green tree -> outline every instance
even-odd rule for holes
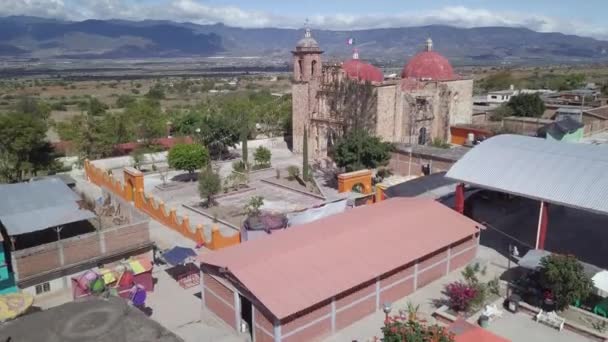
[[[157,100],[161,100],[165,98],[165,93],[163,87],[159,84],[155,84],[154,86],[150,88],[148,92],[145,96],[150,99]]]
[[[14,107],[13,112],[19,114],[32,116],[35,119],[39,119],[44,120],[48,119],[51,109],[49,105],[44,102],[31,97],[21,97],[17,102]]]
[[[513,116],[526,117],[538,117],[542,116],[545,110],[545,107],[544,103],[538,94],[521,94],[511,97],[507,105],[513,112]]]
[[[491,112],[490,111],[489,120],[492,121],[502,121],[504,118],[515,115],[513,109],[509,106],[505,104],[501,104],[500,106],[496,108]]]
[[[334,153],[333,158],[338,167],[345,168],[347,172],[359,170],[367,168],[372,169],[386,165],[390,158],[390,153],[393,147],[390,143],[381,141],[380,138],[370,135],[366,131],[358,130],[349,133],[337,142]]]
[[[54,153],[52,147],[46,140],[47,122],[41,117],[40,112],[34,112],[29,113],[17,112],[4,114],[0,115],[0,176],[4,181],[13,182],[22,181],[27,175],[34,175],[39,171],[44,170],[49,168],[53,162],[54,158]]]
[[[552,291],[558,310],[563,310],[576,300],[583,300],[587,298],[593,289],[593,283],[590,277],[585,273],[582,265],[573,255],[562,255],[552,254],[541,259],[541,267],[540,271],[542,282]]]
[[[109,107],[104,103],[100,101],[96,98],[89,98],[89,100],[85,102],[79,103],[79,107],[82,111],[86,111],[89,115],[98,116],[105,114],[105,112]]]
[[[249,166],[248,161],[248,145],[247,147],[248,139],[248,127],[245,125],[241,131],[242,157],[245,167]]]
[[[168,163],[170,167],[180,170],[185,170],[191,174],[196,170],[202,168],[208,164],[209,160],[209,154],[206,148],[197,144],[177,144],[168,152]]]
[[[309,172],[308,151],[308,141],[307,130],[305,126],[303,134],[303,165],[302,169],[303,179],[305,182],[309,180]]]
[[[214,197],[216,195],[221,191],[221,185],[222,183],[220,175],[216,172],[209,166],[201,171],[198,178],[198,187],[199,193],[202,198],[206,200],[206,206],[209,207],[213,206],[215,204]]]
[[[265,168],[270,167],[271,163],[271,151],[267,148],[263,146],[259,146],[254,152],[254,160],[257,168]]]
[[[125,108],[131,105],[136,102],[136,99],[134,97],[127,95],[121,95],[117,98],[115,106],[118,108]]]

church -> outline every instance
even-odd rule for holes
[[[322,51],[318,43],[313,37],[310,28],[306,28],[305,35],[296,45],[293,55],[293,151],[302,154],[304,131],[307,131],[308,149],[310,156],[318,160],[327,156],[337,138],[353,127],[363,128],[388,142],[425,145],[435,141],[450,142],[450,125],[470,124],[472,119],[472,104],[473,80],[463,78],[455,73],[450,63],[445,57],[433,50],[433,41],[428,38],[424,50],[416,54],[403,68],[400,78],[386,79],[380,69],[360,59],[356,49],[351,59],[338,64],[324,65],[322,59]]]

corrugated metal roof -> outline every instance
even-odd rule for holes
[[[608,146],[557,142],[538,138],[514,135],[499,135],[486,140],[475,147],[451,167],[445,177],[480,187],[512,194],[603,214],[608,214]]]
[[[428,254],[474,234],[478,231],[478,223],[431,199],[395,198],[371,205],[359,207],[303,225],[274,233],[271,237],[251,241],[199,256],[203,269],[207,266],[224,268],[275,316],[282,319],[299,312]]]
[[[95,217],[93,212],[79,208],[78,202],[82,199],[75,193],[61,180],[57,178],[50,178],[33,182],[0,185],[0,220],[6,229],[9,235],[19,235],[88,219]]]

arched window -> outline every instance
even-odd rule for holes
[[[315,76],[316,72],[317,62],[316,60],[313,60],[311,64],[311,76]]]
[[[302,60],[300,60],[302,59],[298,60],[299,76],[299,80],[302,80],[303,78],[303,69]]]
[[[427,132],[426,127],[422,127],[419,131],[418,142],[419,145],[425,145],[427,140]]]

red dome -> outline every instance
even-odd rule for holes
[[[452,80],[456,78],[452,67],[449,61],[442,55],[434,51],[423,51],[414,56],[404,68],[402,72],[402,78],[409,78],[435,80],[439,81],[448,80]]]
[[[384,75],[381,70],[377,68],[370,64],[364,62],[358,59],[351,59],[346,61],[342,64],[342,68],[346,74],[349,78],[378,83],[382,82],[384,79]]]

